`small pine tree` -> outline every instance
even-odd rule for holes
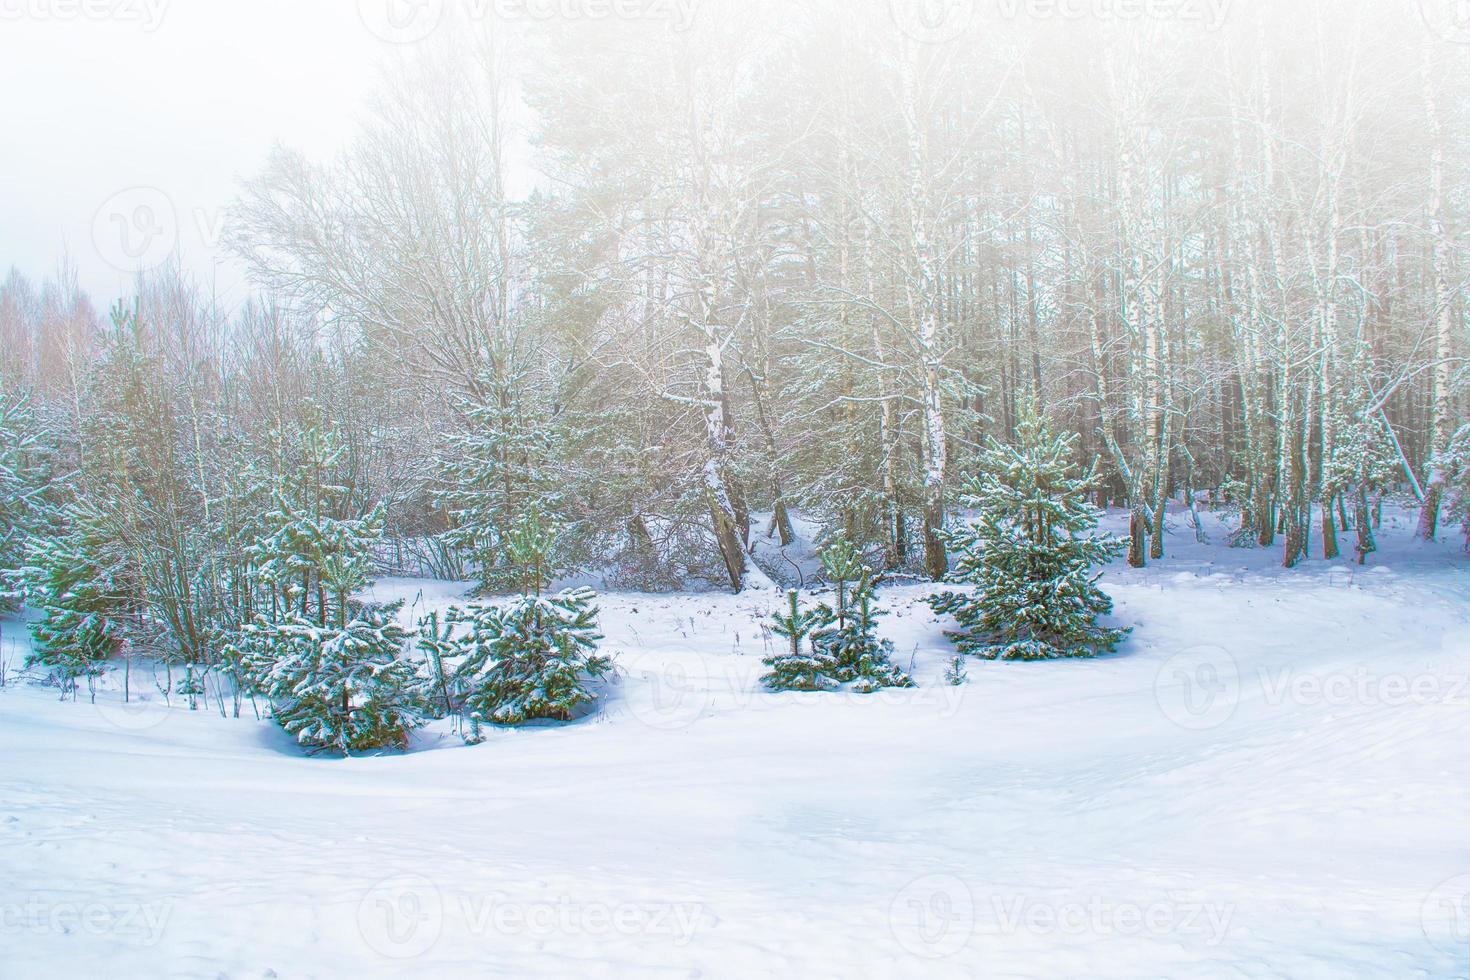
[[[451,528],[442,536],[446,544],[472,559],[480,578],[480,595],[510,589],[518,571],[507,551],[507,535],[530,506],[558,510],[563,491],[553,464],[559,450],[559,436],[547,423],[549,407],[531,372],[511,366],[511,352],[497,349],[492,359],[496,369],[480,373],[478,395],[459,404],[462,428],[448,439],[444,449],[437,500],[450,516]]]
[[[454,636],[454,623],[436,611],[418,621],[417,649],[425,656],[427,672],[426,687],[426,702],[435,718],[447,718],[455,709],[450,683],[450,669],[447,663],[455,657],[458,649]]]
[[[845,629],[833,637],[832,652],[838,666],[838,679],[854,681],[854,690],[860,693],[869,693],[885,688],[911,688],[916,686],[912,679],[892,661],[894,650],[892,641],[876,639],[876,621],[879,613],[874,606],[873,591],[866,576],[862,579]]]
[[[62,694],[75,693],[77,678],[100,674],[104,662],[120,647],[124,635],[123,620],[126,610],[125,592],[117,583],[123,573],[102,529],[102,514],[81,501],[63,508],[60,531],[45,538],[28,539],[24,575],[30,604],[41,614],[31,625],[34,648],[26,663],[48,669],[52,681],[62,688]]]
[[[957,558],[951,580],[975,585],[974,593],[945,592],[929,600],[936,612],[954,614],[962,629],[948,634],[962,652],[990,659],[1043,659],[1092,656],[1113,651],[1129,630],[1099,626],[1097,619],[1112,611],[1111,599],[1097,587],[1093,567],[1121,555],[1123,540],[1093,532],[1099,517],[1086,500],[1097,474],[1075,477],[1070,461],[1075,438],[1054,434],[1034,403],[1025,406],[1018,426],[1019,446],[1011,447],[992,439],[982,453],[980,473],[967,479],[960,495],[965,504],[978,512],[975,522],[945,533],[945,540]]]
[[[482,603],[450,611],[449,622],[466,628],[450,645],[459,658],[450,684],[457,703],[467,712],[471,725],[469,741],[478,741],[483,724],[517,725],[534,719],[569,720],[596,698],[586,682],[607,676],[613,669],[613,659],[595,654],[599,640],[594,592],[583,587],[547,597],[541,593],[548,578],[554,535],[534,506],[504,536],[504,555],[510,567],[509,577],[519,585],[522,594],[508,606]]]
[[[961,686],[968,682],[968,676],[963,655],[956,655],[951,659],[946,668],[944,676],[945,681],[951,686]]]
[[[771,672],[762,677],[762,682],[774,691],[825,691],[835,688],[836,661],[824,645],[809,642],[814,632],[826,624],[828,614],[820,607],[815,610],[802,610],[796,590],[788,591],[788,610],[773,617],[773,632],[787,640],[788,648],[762,659]]]
[[[892,642],[878,640],[876,633],[876,620],[881,613],[875,608],[873,570],[863,562],[857,549],[843,538],[839,538],[821,552],[821,564],[835,591],[836,607],[818,606],[819,624],[813,630],[813,644],[829,654],[833,662],[833,677],[840,682],[855,682],[854,690],[866,694],[887,687],[914,687],[914,682],[891,662]]]
[[[364,516],[344,517],[349,494],[329,478],[343,451],[331,431],[313,421],[302,434],[300,459],[274,476],[273,507],[243,523],[252,538],[242,551],[256,615],[226,652],[226,660],[241,663],[252,685],[270,700],[272,717],[307,749],[347,753],[406,746],[409,733],[422,722],[424,685],[406,651],[410,634],[395,621],[401,605],[379,606],[355,602],[352,597],[369,584],[373,551],[383,533],[386,513],[381,506]]]
[[[395,621],[402,603],[387,605],[360,605],[349,613],[345,606],[337,623],[327,627],[294,613],[276,622],[259,620],[244,627],[245,662],[257,688],[270,699],[273,718],[305,748],[338,752],[342,755],[388,747],[406,748],[410,732],[420,724],[419,678],[404,652],[410,634]]]

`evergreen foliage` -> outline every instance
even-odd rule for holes
[[[103,663],[120,647],[124,637],[123,618],[127,611],[121,579],[127,574],[108,543],[101,514],[84,502],[76,502],[62,509],[61,530],[49,537],[28,539],[24,572],[30,606],[41,614],[31,625],[33,644],[27,665],[45,667],[52,681],[62,688],[63,694],[75,692],[77,678],[99,674]]]
[[[787,649],[774,652],[762,661],[771,671],[760,679],[769,688],[776,691],[826,691],[836,687],[836,662],[825,645],[810,642],[813,633],[825,623],[825,615],[820,608],[811,610],[801,608],[797,592],[792,590],[787,593],[787,609],[773,616],[772,632],[787,641]]]
[[[947,664],[944,676],[946,682],[951,686],[961,686],[968,682],[968,675],[965,664],[965,659],[963,655],[955,655]]]
[[[893,643],[877,638],[876,624],[879,613],[874,604],[875,583],[873,570],[863,562],[860,552],[845,537],[838,537],[819,555],[824,572],[834,587],[835,606],[823,602],[808,611],[801,608],[796,591],[788,592],[788,609],[775,614],[772,631],[787,641],[788,647],[763,660],[772,670],[761,679],[772,690],[822,691],[850,683],[855,692],[868,693],[890,687],[915,687],[913,680],[892,663]]]
[[[491,357],[494,368],[480,374],[475,396],[461,400],[462,427],[446,440],[438,501],[449,513],[451,525],[443,540],[472,559],[480,577],[480,592],[487,593],[511,588],[517,570],[513,559],[506,553],[507,535],[521,514],[533,505],[554,514],[559,512],[561,493],[552,462],[559,458],[560,442],[528,373],[510,367],[505,351]]]
[[[866,694],[887,687],[915,687],[911,678],[892,663],[893,647],[891,641],[880,641],[876,634],[876,621],[881,614],[875,607],[874,571],[863,562],[860,552],[844,538],[839,538],[821,552],[820,560],[825,573],[834,586],[836,606],[819,605],[818,614],[821,624],[813,632],[813,643],[830,654],[834,666],[833,675],[838,682],[854,682],[854,690]]]
[[[1025,405],[1018,428],[1019,446],[1008,446],[992,439],[982,455],[980,472],[966,479],[960,498],[978,513],[973,522],[946,532],[945,539],[953,554],[952,581],[975,586],[974,592],[944,592],[930,599],[934,610],[955,616],[962,629],[948,634],[962,652],[989,659],[1043,659],[1093,656],[1112,651],[1129,631],[1098,625],[1098,618],[1112,611],[1111,599],[1097,587],[1093,568],[1122,554],[1123,540],[1094,532],[1099,517],[1086,498],[1095,485],[1095,473],[1075,477],[1071,460],[1075,437],[1055,434],[1034,403]]]
[[[373,549],[383,534],[384,510],[381,505],[365,516],[335,517],[346,505],[347,489],[331,484],[327,477],[341,450],[329,430],[310,425],[303,436],[304,457],[300,465],[278,474],[273,507],[254,521],[252,539],[245,549],[260,612],[241,631],[237,654],[255,688],[269,699],[273,718],[306,748],[348,753],[406,746],[409,732],[421,723],[423,684],[405,650],[411,634],[395,621],[402,603],[385,606],[356,603],[352,597],[369,584]]]
[[[402,603],[386,605],[356,605],[350,610],[344,606],[336,622],[326,625],[292,612],[274,622],[261,618],[244,627],[245,662],[258,690],[270,699],[274,719],[304,747],[347,754],[389,747],[404,748],[421,717],[420,681],[404,650],[411,635],[395,621]]]
[[[533,506],[503,536],[502,549],[509,578],[522,592],[509,603],[481,602],[450,610],[446,630],[433,617],[420,623],[420,642],[437,664],[455,661],[449,683],[449,698],[471,721],[470,741],[477,741],[483,724],[515,725],[538,719],[568,721],[596,699],[587,682],[607,676],[613,669],[612,658],[595,653],[600,640],[594,592],[583,587],[547,597],[542,591],[549,577],[556,533]]]
[[[1470,423],[1457,430],[1445,451],[1437,456],[1434,464],[1448,474],[1447,499],[1449,519],[1458,522],[1464,535],[1466,549],[1470,551]]]

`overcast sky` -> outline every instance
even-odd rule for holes
[[[397,50],[364,25],[374,17],[369,0],[0,0],[0,134],[0,274],[12,263],[36,281],[54,271],[63,253],[70,254],[84,287],[103,309],[129,284],[129,267],[155,261],[176,245],[188,268],[206,282],[215,282],[224,305],[233,307],[244,293],[243,273],[216,249],[221,211],[234,195],[239,178],[258,171],[272,142],[280,140],[321,159],[337,151],[349,137],[380,60]]]

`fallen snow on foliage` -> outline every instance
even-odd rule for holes
[[[490,731],[486,744],[466,749],[443,723],[422,732],[412,752],[352,759],[308,758],[268,723],[164,706],[156,696],[124,706],[110,676],[93,706],[12,679],[0,696],[0,977],[228,977],[445,976],[1470,977],[1470,563],[1456,545],[1415,546],[1400,515],[1368,568],[1314,560],[1291,572],[1274,568],[1280,552],[1229,550],[1211,518],[1212,545],[1197,545],[1180,515],[1168,559],[1141,571],[1112,567],[1103,583],[1117,601],[1116,621],[1136,628],[1117,657],[1037,665],[970,662],[968,686],[945,687],[943,626],[920,601],[932,587],[885,588],[883,630],[921,687],[867,696],[766,694],[757,687],[775,595],[603,595],[603,627],[623,669],[595,714],[574,724]],[[375,594],[407,599],[406,617],[450,604],[459,591],[441,583],[385,580]],[[0,644],[13,670],[19,625],[9,621]]]

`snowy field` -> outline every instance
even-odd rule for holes
[[[74,705],[14,678],[0,695],[0,978],[524,976],[809,977],[1470,977],[1470,562],[1456,544],[1415,546],[1399,516],[1367,569],[1315,561],[1288,573],[1274,567],[1280,551],[1247,551],[1194,543],[1181,518],[1168,559],[1142,572],[1114,566],[1103,581],[1133,635],[1115,658],[1035,665],[970,663],[968,686],[942,684],[948,646],[915,585],[883,590],[884,628],[921,687],[871,696],[764,694],[757,683],[774,592],[699,596],[603,595],[603,628],[624,669],[594,716],[569,726],[492,731],[486,744],[468,749],[443,725],[422,732],[411,753],[351,759],[306,758],[271,724],[145,703],[124,707],[111,689]],[[413,616],[451,601],[453,588],[405,580],[380,582],[377,594],[406,596]],[[18,623],[4,623],[5,659],[20,660]]]

